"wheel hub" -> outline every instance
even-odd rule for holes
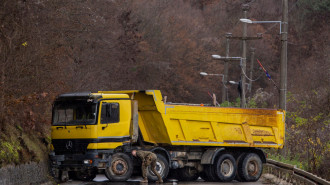
[[[128,167],[126,162],[122,160],[117,160],[113,162],[112,167],[112,171],[117,175],[122,175],[127,172]]]
[[[248,164],[248,171],[249,175],[254,176],[258,173],[259,169],[258,170],[258,165],[256,161],[250,161]]]
[[[158,161],[156,163],[156,171],[160,174],[162,174],[163,168],[162,164]],[[151,170],[149,166],[149,169],[152,175],[157,175],[155,174],[154,174],[152,170]]]
[[[234,167],[232,163],[229,159],[225,159],[221,164],[221,172],[223,175],[223,176],[227,177],[232,175]]]
[[[157,161],[156,164],[156,169],[158,173],[161,173],[163,171],[163,167],[160,163],[160,162]]]

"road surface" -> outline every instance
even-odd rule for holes
[[[141,177],[134,177],[130,179],[126,182],[110,182],[104,175],[98,174],[96,178],[92,181],[91,182],[75,181],[71,181],[71,180],[65,183],[60,184],[63,185],[145,185],[143,184],[150,185],[159,185],[161,184],[155,183],[140,183]],[[234,181],[229,183],[213,182],[206,182],[200,179],[196,180],[198,181],[190,182],[178,182],[174,180],[168,180],[161,185],[191,185],[191,184],[198,185],[204,184],[209,185],[267,185],[271,185],[268,183],[262,182],[261,178],[258,182],[248,182],[242,183],[244,182],[238,182]]]

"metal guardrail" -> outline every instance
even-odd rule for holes
[[[268,159],[267,158],[267,162],[264,166],[264,173],[267,173],[272,174],[281,179],[287,182],[292,184],[303,185],[330,185],[330,182],[315,175],[305,171],[298,168],[296,168],[296,166],[283,163],[274,160]]]

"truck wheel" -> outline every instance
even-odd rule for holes
[[[67,182],[69,179],[68,171],[65,171],[61,170],[60,173],[60,181],[63,182]]]
[[[206,173],[207,172],[203,171],[199,173],[199,177],[200,175],[201,179],[204,179],[202,180],[209,182],[207,181],[212,181],[209,179],[208,178],[206,175]],[[205,170],[205,167],[204,168]]]
[[[194,181],[198,179],[199,175],[197,169],[189,167],[186,167],[178,169],[178,180],[181,181]]]
[[[246,155],[246,153],[241,153],[236,160],[237,169],[236,172],[235,180],[240,181],[238,182],[242,182],[246,181],[244,179],[238,171],[239,171],[239,166],[241,166],[244,159]]]
[[[79,180],[86,181],[92,181],[96,176],[96,172],[94,171],[87,171],[83,172],[81,171],[77,171],[74,173],[74,177]]]
[[[178,180],[179,179],[178,175],[179,176],[178,174],[178,172],[179,174],[178,169],[170,169],[167,177],[169,179],[174,179]]]
[[[238,173],[240,177],[242,177],[243,180],[249,182],[253,182],[257,181],[260,177],[262,172],[262,162],[260,158],[257,154],[253,153],[250,153],[246,155],[241,163],[238,167]]]
[[[215,164],[216,164],[215,172],[220,181],[225,182],[229,182],[233,180],[234,180],[236,173],[236,163],[234,157],[230,154],[226,153],[228,154],[224,154],[220,155]]]
[[[107,178],[111,181],[125,181],[131,177],[133,170],[133,164],[132,160],[127,154],[121,153],[117,153],[112,156],[112,161],[111,159],[110,167],[107,167],[105,170],[105,174]]]
[[[169,164],[165,157],[163,155],[157,154],[157,156],[156,169],[164,181],[164,179],[166,179],[169,172]],[[154,174],[149,165],[147,172],[147,176],[150,181],[157,181],[158,179],[158,177]]]
[[[57,184],[61,183],[60,176],[61,175],[60,172],[61,174],[60,170],[51,166],[48,168],[50,169],[50,173],[54,180]]]
[[[215,174],[215,170],[216,166],[214,164],[212,165],[206,165],[204,166],[204,170],[205,180],[208,181],[212,182],[217,181],[219,181],[219,179],[216,173]]]

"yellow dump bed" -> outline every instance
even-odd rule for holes
[[[103,91],[99,93],[124,93],[130,95],[131,98],[138,101],[139,126],[144,140],[148,142],[155,143],[162,145],[187,145],[210,146],[254,147],[283,148],[285,129],[285,115],[284,111],[271,109],[253,109],[213,107],[201,106],[166,104],[163,102],[161,93],[157,90],[148,90],[146,91]]]

